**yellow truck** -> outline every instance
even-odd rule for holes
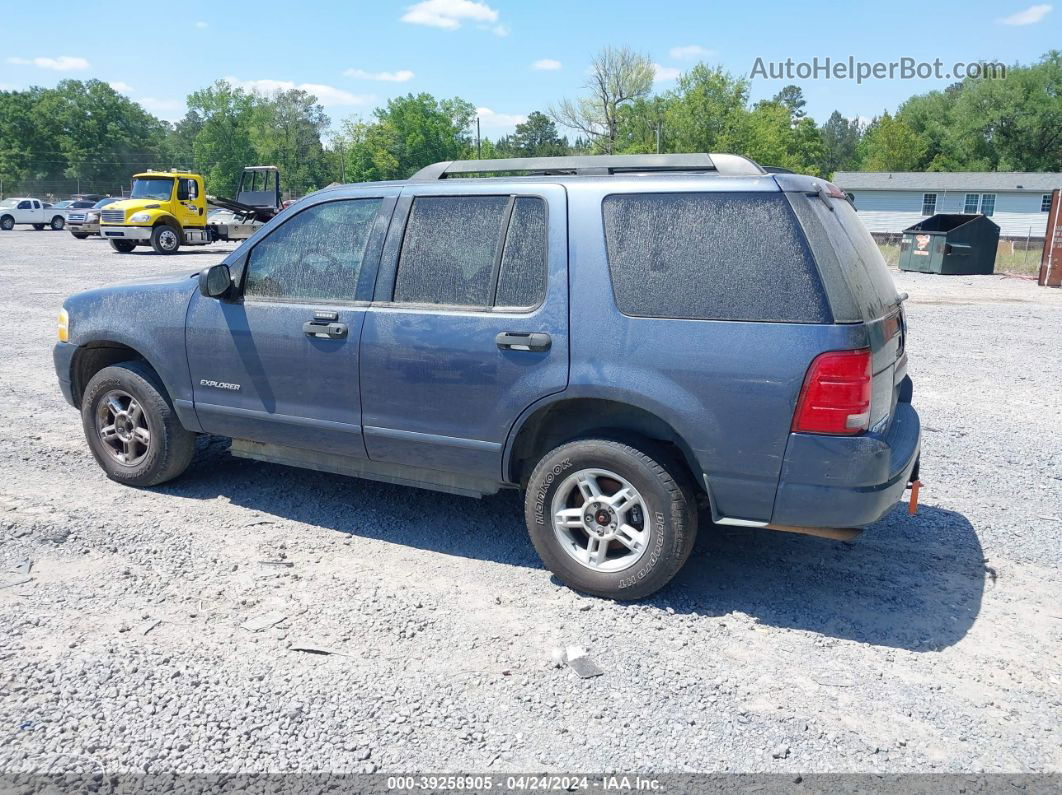
[[[199,174],[177,170],[144,172],[134,175],[130,196],[100,210],[100,235],[109,241],[115,251],[128,254],[138,246],[151,246],[158,254],[174,254],[182,245],[201,246],[217,242],[247,239],[281,209],[279,170],[273,166],[253,166],[244,168],[236,200],[206,195],[204,178]],[[224,208],[223,219],[211,219],[208,207]]]

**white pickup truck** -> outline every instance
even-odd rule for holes
[[[15,197],[0,201],[0,229],[7,231],[12,230],[16,224],[26,224],[31,225],[38,230],[42,230],[49,226],[54,230],[62,230],[66,223],[65,211],[56,209],[38,199],[22,197]]]

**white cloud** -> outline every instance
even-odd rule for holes
[[[562,63],[557,60],[545,58],[536,61],[532,64],[532,68],[536,70],[547,71],[560,70],[562,67]]]
[[[146,108],[157,111],[178,111],[184,109],[184,102],[179,100],[163,99],[152,97],[144,97],[136,101]]]
[[[344,71],[343,75],[359,79],[399,83],[408,81],[415,76],[414,72],[410,70],[400,70],[393,72],[382,71],[378,72],[371,72],[361,69],[350,68]]]
[[[714,56],[716,52],[698,45],[682,45],[673,47],[669,51],[670,57],[675,60],[695,60],[708,58]]]
[[[208,27],[208,23],[205,21],[198,21],[195,23],[195,27],[199,29],[205,29]]]
[[[1049,4],[1035,4],[1024,10],[1003,18],[998,19],[996,23],[1012,26],[1022,26],[1035,24],[1043,20],[1046,15],[1052,11],[1053,6]]]
[[[482,128],[511,128],[518,124],[524,123],[527,119],[526,115],[518,114],[512,114],[498,113],[491,109],[486,107],[477,107],[476,113],[480,120]]]
[[[507,37],[511,31],[509,27],[504,24],[499,24],[489,28],[491,32],[500,37]],[[486,29],[486,26],[479,26],[483,29]]]
[[[669,67],[663,66],[657,63],[653,63],[654,77],[653,79],[655,83],[668,82],[676,79],[682,74],[681,69],[674,67]]]
[[[359,106],[369,104],[376,100],[374,95],[357,95],[329,85],[312,83],[295,83],[291,81],[286,81],[266,79],[252,80],[243,80],[230,76],[223,78],[229,83],[249,91],[265,94],[296,89],[312,94],[325,106]]]
[[[487,23],[494,24],[498,22],[499,15],[497,11],[485,3],[472,0],[423,0],[409,7],[400,19],[404,22],[450,30],[459,29],[464,21],[480,23],[482,27]],[[506,35],[509,31],[504,25],[496,24],[493,30],[499,35]]]
[[[71,71],[89,69],[90,63],[86,58],[67,56],[59,56],[57,57],[37,57],[30,59],[11,57],[7,59],[7,63],[22,65],[32,65],[40,68],[58,71]]]
[[[133,87],[126,83],[121,81],[110,81],[109,84],[112,89],[118,93],[127,94],[136,91]]]

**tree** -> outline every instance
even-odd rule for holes
[[[793,124],[790,110],[782,104],[772,101],[757,103],[753,110],[742,116],[738,129],[741,145],[737,151],[764,165],[784,168],[800,173],[818,173],[818,164],[822,158],[822,140],[817,127],[812,119],[805,117]]]
[[[438,100],[429,93],[392,98],[385,108],[375,109],[375,121],[349,120],[344,123],[340,139],[346,151],[347,177],[359,181],[407,178],[421,167],[440,161],[459,159],[471,153],[473,145],[469,130],[476,113],[474,105],[459,98]]]
[[[858,168],[858,148],[862,135],[862,128],[858,119],[847,119],[836,109],[820,129],[820,135],[822,143],[822,156],[818,165],[818,172],[829,178],[836,171]]]
[[[577,130],[590,137],[597,149],[608,154],[615,152],[619,123],[620,110],[625,104],[648,96],[652,88],[654,70],[649,58],[626,47],[618,48],[606,47],[593,58],[589,76],[584,86],[589,95],[572,100],[565,98],[549,110],[550,116],[558,123]]]
[[[748,96],[748,82],[742,78],[736,78],[720,68],[711,68],[702,63],[680,76],[676,89],[670,93],[664,120],[666,151],[681,152],[743,151],[737,132],[747,108]]]
[[[251,136],[257,96],[222,80],[188,96],[187,103],[190,112],[181,123],[193,128],[198,127],[193,140],[194,168],[205,176],[208,192],[212,194],[232,196],[237,186],[244,166],[254,164],[258,158]]]
[[[249,133],[258,164],[279,166],[282,182],[297,193],[304,193],[327,182],[330,178],[325,167],[321,137],[331,122],[314,95],[298,89],[278,91],[267,97],[259,98],[252,111]]]
[[[783,106],[789,111],[793,125],[806,116],[806,111],[803,109],[807,103],[803,97],[802,89],[795,85],[786,85],[773,97],[772,101]]]
[[[498,142],[498,149],[514,156],[527,157],[556,156],[568,154],[569,148],[567,140],[560,137],[555,124],[548,116],[539,111],[533,111],[528,116],[526,121],[516,125],[514,133],[504,139],[506,143],[503,147],[501,141]]]
[[[914,171],[920,169],[926,149],[926,144],[906,122],[885,112],[882,116],[874,119],[868,127],[860,145],[862,169],[872,171]]]

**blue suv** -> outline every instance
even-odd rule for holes
[[[403,181],[338,186],[314,193],[274,219],[222,262],[206,270],[83,292],[65,301],[54,359],[63,394],[81,413],[90,450],[111,479],[133,486],[152,486],[181,475],[193,458],[197,433],[231,437],[235,456],[474,496],[514,487],[524,493],[527,528],[543,561],[562,581],[583,592],[623,599],[644,597],[668,583],[690,555],[701,513],[716,523],[822,534],[874,524],[917,476],[921,431],[906,365],[904,309],[883,260],[843,192],[822,179],[768,171],[740,156],[703,154],[545,158],[438,163]]]

